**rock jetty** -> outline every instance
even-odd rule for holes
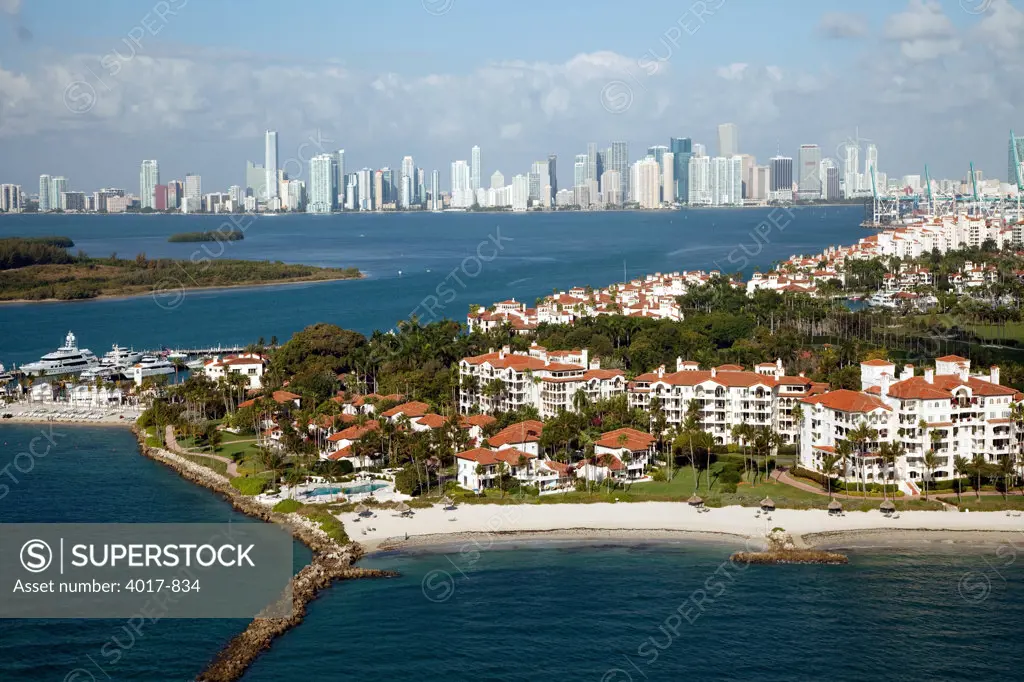
[[[734,563],[767,565],[790,564],[822,564],[831,565],[848,563],[848,557],[841,553],[797,547],[791,535],[780,528],[775,528],[767,537],[767,546],[764,551],[756,552],[735,552],[730,558]]]

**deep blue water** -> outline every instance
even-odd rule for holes
[[[186,481],[164,466],[140,456],[134,436],[126,429],[61,426],[51,436],[55,444],[44,457],[18,460],[23,473],[11,466],[1,482],[10,489],[0,500],[0,523],[228,523],[250,523],[254,520],[239,513],[219,497]],[[94,680],[185,680],[194,675],[217,653],[222,644],[247,626],[246,620],[161,620],[140,626],[141,635],[124,629],[127,620],[0,620],[0,679],[5,682],[86,681]],[[17,453],[27,451],[30,440],[44,427],[0,425],[0,471],[12,463]],[[305,565],[311,556],[307,547],[294,543],[295,566]],[[115,638],[105,657],[100,650]],[[36,452],[45,452],[45,442],[39,441]],[[78,668],[87,671],[67,678]]]
[[[387,329],[414,313],[425,321],[445,317],[464,320],[470,304],[488,304],[511,297],[531,303],[540,296],[575,285],[604,286],[630,276],[687,269],[753,270],[795,253],[818,253],[827,245],[852,243],[868,234],[860,227],[861,207],[795,208],[789,216],[780,209],[744,209],[592,213],[343,215],[326,217],[289,215],[248,219],[244,241],[224,245],[167,243],[166,237],[176,232],[216,229],[225,219],[215,216],[10,216],[0,219],[0,236],[60,234],[71,237],[79,248],[91,254],[204,259],[210,253],[228,258],[267,259],[326,266],[357,266],[369,276],[364,280],[307,285],[178,293],[178,283],[169,279],[157,295],[132,299],[0,306],[0,361],[8,365],[33,361],[61,344],[68,329],[76,332],[81,345],[103,354],[115,343],[148,348],[254,342],[260,337],[285,339],[308,324],[324,321],[366,333]]]

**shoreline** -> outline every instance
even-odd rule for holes
[[[344,281],[356,281],[366,279],[368,275],[361,271],[358,277],[338,277],[332,278],[276,280],[268,282],[246,283],[197,287],[182,287],[170,289],[154,290],[128,294],[101,294],[91,298],[67,300],[50,298],[44,299],[10,299],[0,300],[0,305],[51,304],[85,303],[95,301],[125,300],[152,296],[156,293],[163,295],[173,295],[179,292],[183,295],[189,292],[211,291],[241,289],[259,289],[267,287],[281,287],[302,284],[314,284]]]

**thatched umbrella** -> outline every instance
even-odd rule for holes
[[[771,498],[766,496],[765,498],[760,501],[760,506],[762,510],[767,511],[771,511],[775,509],[775,503]]]
[[[444,496],[441,501],[441,503],[446,509],[454,506],[454,500],[448,496]]]
[[[396,507],[396,511],[404,515],[411,512],[411,508],[406,502],[402,501]]]
[[[828,505],[828,509],[829,513],[841,513],[843,509],[841,503],[837,500],[833,499]]]
[[[692,506],[699,507],[703,505],[704,501],[698,495],[694,494],[686,501]]]
[[[880,510],[884,513],[890,513],[895,512],[896,508],[895,504],[889,500],[885,500],[880,506]]]
[[[356,514],[360,516],[364,516],[368,515],[372,513],[368,507],[364,504],[360,503],[354,510]]]

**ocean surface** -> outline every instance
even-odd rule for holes
[[[603,286],[650,273],[694,269],[750,272],[796,253],[818,254],[826,246],[851,243],[870,234],[858,226],[863,217],[861,206],[781,209],[710,209],[664,212],[624,212],[512,214],[434,214],[237,217],[246,231],[244,241],[223,244],[167,243],[172,233],[218,229],[228,218],[216,216],[123,215],[119,216],[29,215],[0,217],[0,236],[67,235],[87,254],[181,258],[197,261],[219,257],[360,268],[368,277],[359,281],[186,292],[172,276],[154,294],[129,299],[58,303],[0,305],[0,362],[9,365],[33,361],[60,345],[69,329],[76,333],[80,345],[102,355],[114,344],[149,349],[253,343],[259,338],[284,340],[306,325],[323,321],[365,333],[389,329],[415,313],[424,322],[445,318],[464,320],[471,304],[487,305],[512,297],[532,305],[538,297],[577,285]]]
[[[341,582],[310,605],[305,622],[278,640],[243,677],[246,682],[305,682],[311,680],[414,680],[424,682],[534,680],[589,680],[609,682],[692,679],[699,680],[988,680],[1012,677],[1019,664],[1016,645],[1024,615],[1024,562],[1013,545],[972,550],[945,544],[905,550],[855,550],[847,567],[735,567],[726,560],[739,545],[730,541],[589,546],[544,544],[494,545],[482,538],[432,553],[395,553],[372,556],[364,565],[400,570],[401,578]],[[0,501],[2,522],[247,522],[220,499],[138,454],[134,438],[122,428],[63,428],[56,447],[23,474]],[[0,620],[0,681],[13,682],[124,680],[175,682],[191,679],[246,622],[239,620],[163,620],[144,627],[142,636],[129,637],[123,620]],[[38,433],[38,427],[0,425],[0,469]],[[296,566],[309,560],[301,546],[295,552]]]
[[[46,426],[0,425],[0,471],[4,471],[0,499],[0,523],[253,523],[253,519],[237,512],[220,497],[185,480],[166,467],[140,455],[134,436],[124,427],[87,428],[58,425],[51,434]],[[160,620],[142,625],[137,632],[126,628],[126,620],[0,620],[0,681],[13,682],[120,680],[189,680],[218,652],[223,643],[246,627],[247,620]],[[44,430],[54,443],[46,453],[46,441],[38,441],[34,451],[45,453],[40,457],[21,457],[15,466],[15,455],[28,451],[29,442]],[[297,569],[308,563],[312,554],[305,546],[293,543],[294,563]]]

